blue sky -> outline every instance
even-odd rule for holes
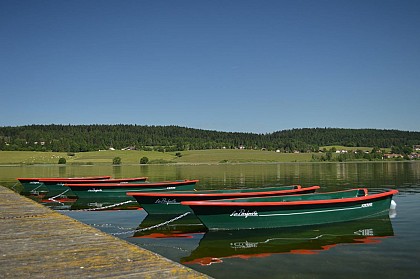
[[[323,0],[259,1],[198,1],[85,0],[19,1],[0,0],[0,126],[11,126],[37,124],[108,124],[175,125],[210,130],[238,132],[268,133],[285,129],[309,127],[368,128],[420,131],[420,1]]]

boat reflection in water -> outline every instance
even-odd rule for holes
[[[30,196],[29,198],[51,209],[56,210],[70,210],[72,206],[76,201],[76,199],[74,198],[58,198],[54,199],[50,198],[45,198],[41,196]]]
[[[334,247],[341,244],[373,244],[381,242],[382,238],[394,235],[392,225],[388,216],[378,218],[323,225],[276,229],[235,230],[225,231],[208,231],[201,240],[198,247],[188,256],[181,258],[181,264],[190,264],[209,265],[223,262],[223,259],[232,258],[238,258],[247,259],[255,257],[268,257],[275,254],[285,253],[300,254],[316,254]]]
[[[136,230],[133,237],[138,238],[153,238],[157,239],[166,238],[193,238],[192,234],[203,234],[206,232],[206,228],[204,226],[194,214],[188,212],[180,215],[178,214],[174,215],[162,214],[148,214]]]
[[[201,239],[206,231],[206,229],[198,219],[192,214],[187,212],[181,215],[159,214],[148,214],[131,236],[126,240],[143,248],[165,256],[167,258],[178,263],[182,260],[180,259],[188,256],[191,252],[197,248]]]

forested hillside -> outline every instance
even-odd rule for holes
[[[25,150],[48,151],[76,152],[91,151],[113,148],[117,149],[130,148],[141,150],[174,151],[231,148],[279,150],[283,152],[289,152],[298,151],[303,152],[318,151],[320,146],[333,145],[341,145],[351,147],[360,147],[358,146],[385,148],[397,147],[402,148],[420,144],[420,132],[413,132],[393,130],[361,129],[315,128],[285,130],[266,134],[212,131],[175,126],[149,126],[127,125],[32,125],[28,126],[8,127],[0,127],[0,150]]]

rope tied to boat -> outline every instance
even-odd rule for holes
[[[136,202],[134,201],[129,200],[123,202],[110,205],[96,208],[79,209],[73,210],[60,210],[56,209],[55,211],[60,212],[81,212],[92,211],[96,211],[103,210],[115,207],[126,204]],[[61,203],[60,201],[52,200],[53,201],[60,203]]]
[[[190,214],[192,212],[186,212],[176,217],[166,221],[159,224],[154,225],[146,228],[142,228],[130,231],[123,232],[111,233],[111,235],[120,235],[132,233],[133,234],[137,232],[140,232],[149,230],[163,226],[173,222],[182,218]]]
[[[66,189],[65,191],[57,195],[47,199],[52,200],[53,200],[54,202],[55,198],[62,196],[64,195],[62,194],[64,194],[70,190],[71,189]]]
[[[15,186],[16,187],[19,183],[20,182],[16,182],[11,188],[12,190],[16,192]]]
[[[67,211],[76,212],[81,212],[92,211],[96,211],[103,210],[115,207],[126,204],[136,202],[134,201],[128,200],[126,201],[106,206],[94,208],[81,209],[71,210],[56,210],[54,211],[63,212],[69,212]],[[55,201],[58,202],[60,201]]]
[[[40,185],[30,191],[31,195],[32,194],[38,195],[39,193],[40,192],[36,190],[38,189],[42,186],[44,185],[42,184],[40,184]]]

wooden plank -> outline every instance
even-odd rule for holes
[[[210,278],[205,275],[181,265],[154,253],[107,234],[43,206],[4,187],[0,186],[0,278],[138,278]]]

